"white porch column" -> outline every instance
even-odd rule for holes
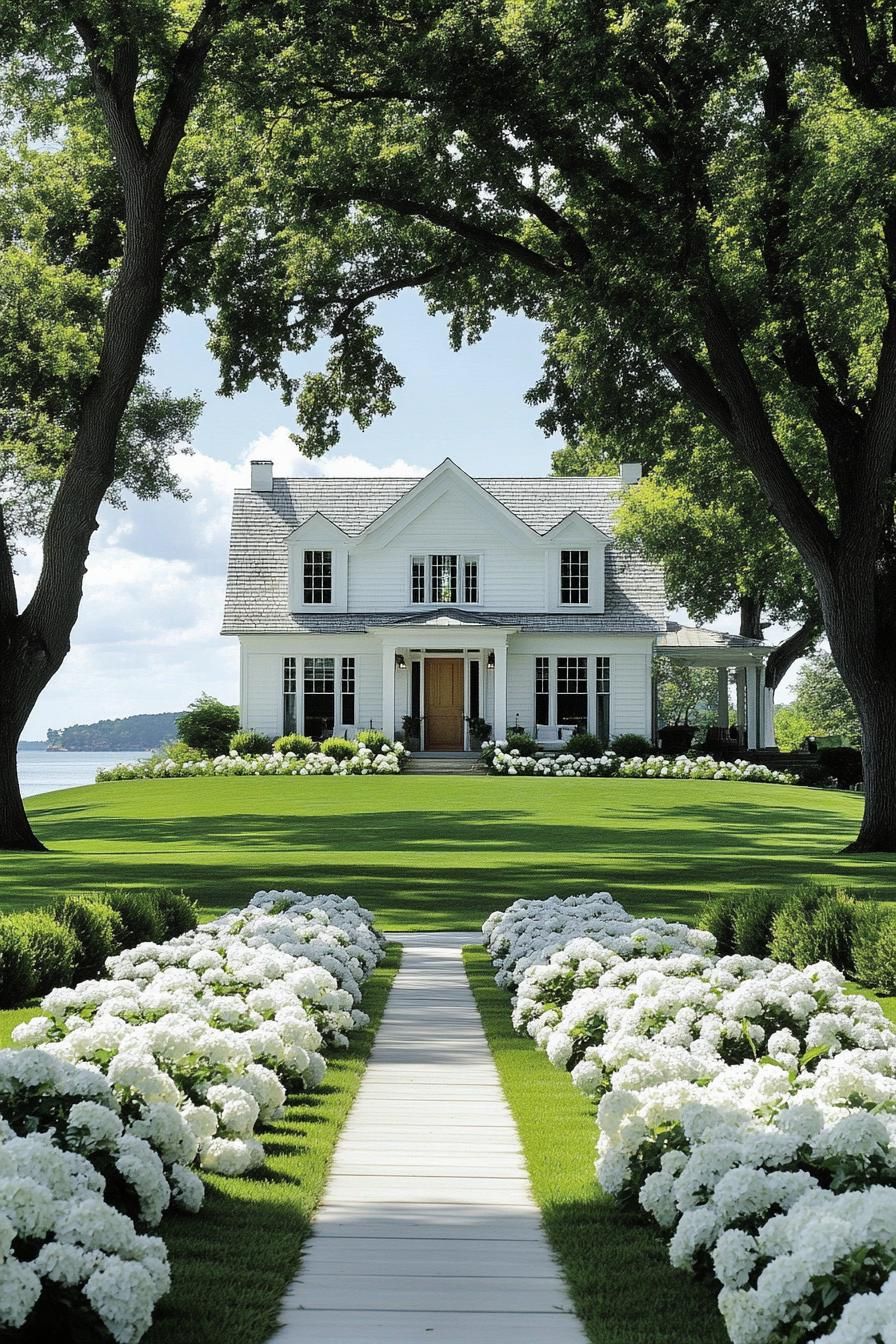
[[[736,699],[736,722],[739,729],[744,730],[746,723],[746,669],[738,666],[735,671]]]
[[[762,745],[768,747],[776,747],[776,742],[774,726],[775,708],[775,694],[774,689],[764,685],[764,667],[761,672],[763,677],[762,690],[763,712],[763,738]]]
[[[717,670],[717,715],[718,725],[728,730],[729,722],[728,679],[728,668],[724,667]]]
[[[507,652],[506,643],[500,644],[496,641],[494,652],[495,659],[494,678],[494,723],[493,728],[494,738],[498,740],[506,738],[507,728]]]
[[[757,692],[756,667],[750,666],[745,669],[746,675],[746,687],[747,749],[756,749],[760,744],[759,725],[759,698]]]
[[[395,712],[394,705],[395,689],[394,685],[395,677],[395,659],[396,647],[388,641],[384,641],[382,657],[382,731],[387,738],[393,739],[395,731]]]

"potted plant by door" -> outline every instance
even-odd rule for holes
[[[466,717],[469,733],[469,750],[480,750],[484,741],[490,740],[492,725],[479,716]]]
[[[420,750],[421,732],[421,716],[415,715],[405,715],[402,720],[402,724],[404,736],[404,743],[408,751],[415,752]]]

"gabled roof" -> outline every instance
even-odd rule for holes
[[[326,616],[332,624],[318,627],[315,613],[290,613],[288,590],[288,536],[317,512],[354,539],[420,482],[420,478],[361,477],[357,478],[274,478],[272,492],[263,494],[247,489],[235,490],[223,633],[299,633],[316,629],[353,629],[354,614]],[[610,537],[621,484],[619,477],[479,477],[475,482],[541,538],[575,512]],[[665,629],[665,597],[662,570],[636,553],[610,545],[607,549],[605,607],[604,613],[537,617],[541,628],[604,632],[655,633]],[[497,621],[532,628],[532,616],[500,614]],[[375,613],[375,624],[393,623],[409,614],[406,609],[391,614]],[[476,612],[476,618],[491,622],[494,615]]]

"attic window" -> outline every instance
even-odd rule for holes
[[[305,605],[327,605],[333,603],[332,550],[305,550],[303,561],[303,599]]]
[[[589,554],[587,550],[562,550],[560,568],[560,601],[562,605],[583,605],[589,602]]]
[[[423,604],[427,603],[448,605],[479,602],[479,557],[454,554],[432,554],[427,556],[416,555],[411,558],[410,592],[412,604]]]

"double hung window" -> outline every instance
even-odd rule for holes
[[[585,550],[562,550],[560,556],[560,605],[587,605],[589,601],[589,552]]]
[[[305,605],[331,605],[333,600],[333,553],[329,550],[305,550],[303,560],[303,600]]]

